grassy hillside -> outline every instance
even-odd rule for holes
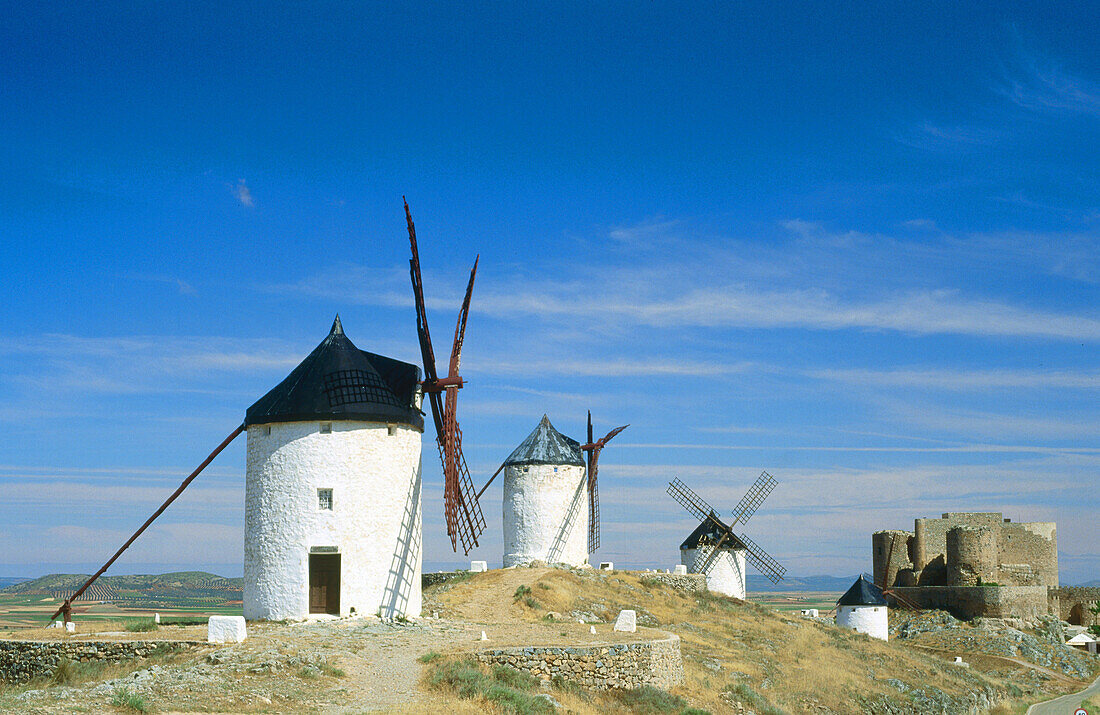
[[[984,673],[979,667],[963,668],[953,665],[943,656],[901,643],[886,643],[837,628],[831,623],[800,618],[734,599],[705,594],[683,594],[636,573],[605,573],[591,570],[519,569],[484,572],[463,583],[439,585],[426,590],[426,610],[438,610],[446,617],[505,622],[543,620],[553,611],[565,619],[612,620],[622,608],[636,609],[640,624],[654,626],[680,635],[687,682],[672,692],[691,706],[721,713],[741,705],[756,712],[889,712],[893,713],[966,712],[972,703],[987,710],[1000,702],[1041,695],[1041,687],[1058,693],[1069,684],[1059,681],[1030,680],[1017,686],[1014,672],[997,663]],[[578,700],[562,693],[563,702],[581,712],[622,711],[613,696],[591,695]]]

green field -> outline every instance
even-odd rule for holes
[[[786,591],[784,592],[754,592],[748,594],[747,600],[760,604],[777,611],[797,612],[803,609],[810,609],[815,608],[819,610],[819,615],[823,617],[835,607],[836,602],[843,592],[823,591]]]

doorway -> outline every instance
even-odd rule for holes
[[[309,612],[339,615],[340,611],[340,554],[309,554]]]

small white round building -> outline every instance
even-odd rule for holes
[[[700,524],[680,546],[681,562],[687,569],[688,573],[704,573],[709,591],[744,600],[746,596],[746,551],[743,544],[734,537],[727,537],[718,548],[716,553],[713,547],[721,541],[724,532],[708,519]]]
[[[418,367],[357,349],[343,332],[338,316],[329,335],[286,379],[248,409],[246,416],[247,438],[243,615],[248,619],[303,619],[311,614],[419,616],[421,609],[421,446],[423,423]]]
[[[853,585],[837,602],[836,624],[841,627],[850,629],[886,641],[889,636],[888,605],[880,589],[861,575]]]
[[[585,462],[579,443],[559,433],[544,414],[537,428],[504,461],[503,511],[504,567],[524,565],[536,560],[549,564],[562,563],[572,566],[588,565],[589,510]]]

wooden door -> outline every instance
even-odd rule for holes
[[[309,561],[309,613],[324,613],[339,615],[340,611],[340,554],[310,554]]]

